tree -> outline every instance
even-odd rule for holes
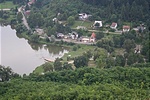
[[[103,38],[104,37],[104,33],[103,32],[100,32],[96,33],[96,39],[98,40]]]
[[[74,60],[74,64],[76,68],[78,68],[83,67],[88,65],[88,58],[84,56],[78,56],[80,57],[76,57]]]
[[[63,65],[63,69],[69,70],[73,70],[72,65],[67,62],[66,61]]]
[[[118,66],[125,66],[125,62],[126,62],[125,58],[121,55],[117,55],[115,61],[115,65]]]
[[[68,25],[73,25],[75,21],[75,18],[72,16],[70,16],[67,20]]]
[[[59,58],[56,58],[55,62],[54,63],[54,67],[55,71],[61,71],[63,67],[62,66],[62,61],[61,63]]]
[[[21,12],[18,12],[17,16],[17,20],[20,24],[22,21],[23,16]]]
[[[7,67],[0,65],[0,81],[4,82],[5,81],[9,81],[9,80],[13,75],[14,74],[11,68],[9,67]]]
[[[106,67],[106,59],[102,57],[100,57],[96,59],[96,64],[97,68],[104,69],[102,68]]]
[[[30,38],[32,42],[38,42],[39,37],[36,33],[32,35],[31,36]]]
[[[129,53],[127,60],[127,64],[130,65],[134,64],[137,60],[137,55],[136,57],[135,53]]]
[[[115,61],[113,57],[109,57],[107,58],[106,59],[106,66],[107,68],[111,68],[111,67],[115,66]]]
[[[135,48],[135,44],[134,40],[127,39],[126,41],[125,39],[123,46],[127,53],[128,52],[129,53],[133,47],[134,48]]]
[[[43,65],[44,72],[48,72],[53,71],[53,65],[51,63],[47,62],[44,64]]]

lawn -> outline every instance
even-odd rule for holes
[[[94,22],[88,21],[75,21],[74,25],[70,27],[74,29],[78,27],[76,26],[83,26],[87,28],[88,29],[90,29]]]
[[[78,56],[80,56],[85,52],[89,50],[92,50],[93,51],[95,47],[94,46],[84,45],[80,45],[80,49],[79,47],[76,51],[71,50],[70,52],[66,54],[62,57],[63,61],[67,61],[67,57],[70,56],[70,58],[74,58]]]
[[[14,5],[13,2],[9,1],[7,1],[3,3],[0,3],[0,9],[10,9],[16,7],[18,5]]]

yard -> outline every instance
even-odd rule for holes
[[[78,56],[80,56],[85,52],[89,50],[92,50],[93,51],[95,47],[94,46],[84,45],[78,45],[81,47],[79,48],[75,51],[71,50],[70,52],[66,54],[62,57],[63,61],[67,61],[67,57],[74,58]]]
[[[14,8],[18,5],[14,5],[13,2],[9,1],[7,1],[3,3],[0,3],[0,9],[9,9]]]
[[[83,26],[87,28],[87,29],[91,29],[91,25],[92,26],[94,22],[88,21],[75,21],[74,25],[70,27],[73,29],[76,29],[78,25],[79,26]]]

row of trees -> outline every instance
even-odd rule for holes
[[[8,81],[12,78],[15,77],[19,77],[19,75],[13,72],[11,68],[9,67],[7,67],[0,65],[0,82]]]

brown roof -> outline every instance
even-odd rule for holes
[[[130,29],[130,26],[128,26],[124,25],[123,28],[124,29]]]
[[[95,38],[96,36],[97,35],[93,32],[91,36],[91,38]]]
[[[118,24],[114,22],[113,22],[111,25],[111,27],[114,27]]]

